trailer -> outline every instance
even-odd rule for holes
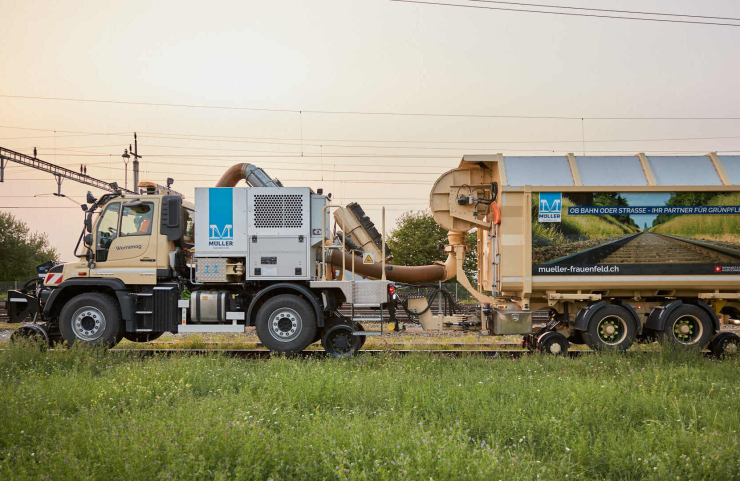
[[[448,251],[455,256],[456,277],[481,303],[481,329],[491,334],[522,334],[527,346],[547,352],[565,352],[571,343],[584,343],[596,350],[626,350],[638,339],[662,338],[685,348],[737,349],[737,335],[720,331],[720,323],[740,316],[740,156],[720,156],[713,152],[705,156],[610,156],[506,157],[500,154],[464,156],[459,167],[442,175],[431,190],[430,207],[438,224],[450,232]],[[460,268],[464,256],[463,233],[476,229],[478,242],[477,287],[473,287]],[[531,321],[532,311],[546,310],[550,319],[545,327],[533,331]]]

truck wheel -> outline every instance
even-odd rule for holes
[[[582,335],[584,341],[592,350],[597,351],[613,350],[624,351],[628,349],[633,343],[636,337],[636,333],[637,329],[634,321],[629,311],[621,306],[613,305],[608,305],[598,310],[590,320],[587,329]]]
[[[258,337],[264,346],[272,351],[285,352],[300,352],[313,342],[317,332],[317,326],[314,311],[307,301],[295,295],[285,294],[271,298],[259,309],[256,319],[256,329]]]
[[[714,330],[712,324],[711,319],[703,309],[695,305],[689,304],[683,304],[672,312],[666,321],[663,331],[658,333],[660,338],[678,346],[689,349],[699,349],[704,347],[709,341],[712,336]]]
[[[163,332],[126,332],[125,332],[122,337],[132,342],[149,342],[155,340],[160,337],[165,333]]]
[[[60,330],[63,338],[70,345],[77,342],[87,345],[102,345],[113,346],[120,340],[119,331],[121,324],[121,316],[118,303],[113,297],[99,293],[88,293],[76,296],[65,304],[60,315]]]

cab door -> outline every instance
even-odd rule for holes
[[[91,276],[121,279],[125,284],[156,284],[156,260],[158,225],[155,221],[157,217],[157,203],[149,200],[132,200],[109,204],[101,215],[96,234],[96,266],[91,272]]]

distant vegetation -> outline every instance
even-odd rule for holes
[[[575,203],[563,194],[562,219],[560,223],[541,223],[537,222],[539,196],[533,196],[532,231],[534,245],[556,245],[569,242],[607,238],[619,235],[636,233],[640,231],[639,227],[627,216],[598,216],[586,215],[568,216],[567,207],[589,205],[621,205],[620,200],[626,205],[626,201],[617,195],[613,200],[614,204],[604,203]],[[611,201],[605,196],[596,196],[597,198],[601,197],[597,202],[606,202]]]
[[[658,233],[682,236],[708,240],[713,240],[740,243],[740,215],[683,215],[669,216],[661,215],[656,218],[650,231]],[[712,206],[721,205],[740,205],[740,193],[721,194],[707,193],[692,193],[677,193],[672,196],[667,205],[677,206],[704,205]]]
[[[50,245],[46,234],[31,232],[27,224],[6,212],[0,212],[0,281],[26,281],[37,276],[36,266],[50,260],[57,259],[59,255],[55,248]]]
[[[159,479],[389,480],[502,479],[508,480],[629,479],[736,479],[740,474],[738,459],[740,428],[738,361],[711,362],[698,355],[673,357],[659,352],[627,355],[588,355],[575,359],[532,356],[518,360],[473,358],[443,359],[427,356],[369,356],[346,361],[275,358],[252,362],[221,356],[140,358],[133,354],[76,349],[45,352],[28,348],[12,348],[0,354],[0,479]]]

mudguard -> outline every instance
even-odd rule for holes
[[[719,331],[720,327],[719,320],[711,307],[702,301],[697,301],[685,302],[679,299],[677,299],[655,308],[651,313],[645,326],[645,327],[655,331],[663,331],[668,318],[675,309],[686,303],[695,305],[705,311],[711,320],[714,332]]]
[[[573,328],[580,331],[586,331],[590,320],[596,312],[603,307],[607,305],[606,301],[601,300],[589,305],[586,308],[579,310],[574,321]]]
[[[246,317],[248,326],[255,326],[255,321],[254,316],[256,316],[255,307],[259,300],[264,297],[267,293],[280,289],[281,290],[292,290],[305,296],[314,309],[318,327],[324,327],[324,319],[321,307],[315,294],[307,287],[299,284],[285,283],[276,283],[278,284],[273,284],[261,290],[252,300],[248,309]]]
[[[122,319],[125,321],[134,320],[134,299],[128,296],[127,286],[120,279],[80,278],[73,278],[64,281],[56,288],[52,292],[48,299],[44,305],[43,312],[44,318],[51,318],[53,312],[60,312],[62,307],[58,305],[58,300],[63,292],[68,292],[70,288],[81,287],[104,287],[113,290],[115,293],[121,308]],[[98,289],[89,289],[91,293]]]
[[[580,310],[576,316],[574,323],[574,329],[580,331],[586,331],[588,327],[591,318],[602,308],[609,305],[607,302],[602,300],[594,303],[585,308]],[[642,323],[635,309],[630,304],[620,300],[616,300],[612,304],[625,308],[630,314],[635,324],[637,330],[637,334],[641,334],[642,330]]]

